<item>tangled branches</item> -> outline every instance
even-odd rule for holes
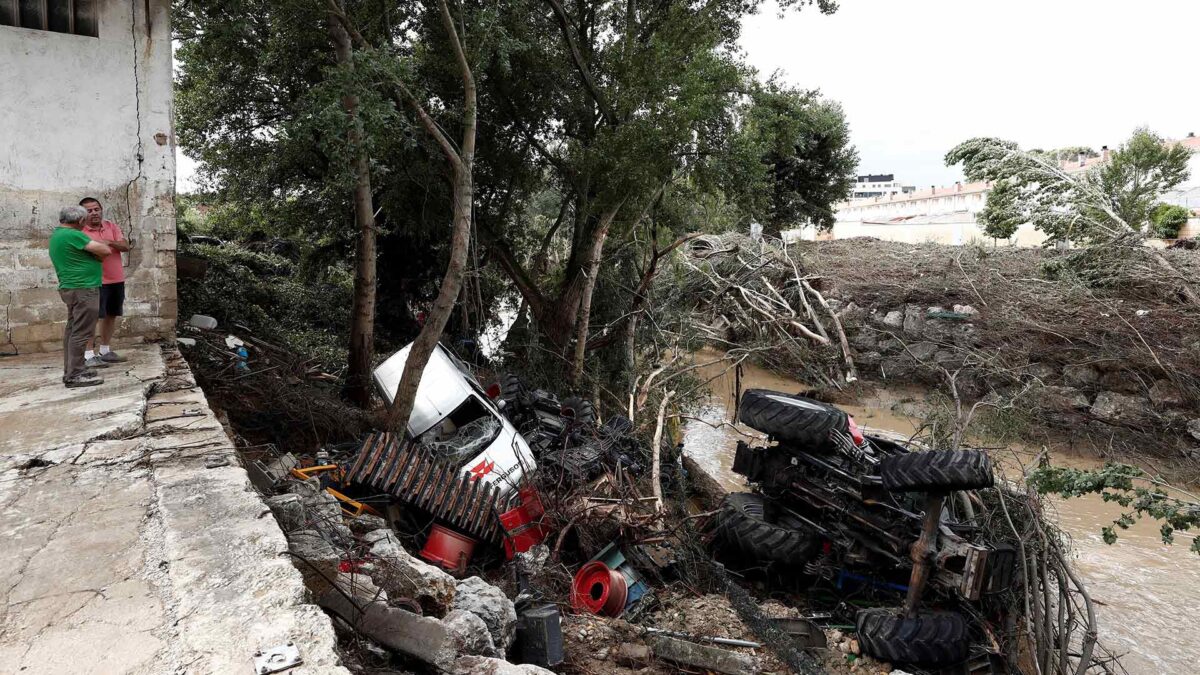
[[[677,305],[688,307],[701,318],[700,329],[710,342],[721,345],[749,346],[771,344],[776,356],[793,367],[802,367],[809,378],[830,386],[839,386],[839,381],[854,382],[858,377],[853,357],[840,316],[816,287],[817,277],[804,274],[801,267],[781,242],[757,242],[740,235],[727,235],[720,237],[703,237],[693,241],[689,253],[681,258],[682,282],[672,280],[673,288],[664,290],[677,298]],[[841,375],[834,375],[840,361],[844,371]]]
[[[197,343],[187,349],[187,356],[197,380],[215,406],[225,413],[241,433],[256,443],[271,443],[283,448],[314,449],[323,443],[353,440],[364,434],[372,426],[366,412],[342,403],[337,393],[338,378],[323,371],[315,359],[303,357],[252,335],[247,331],[239,331],[247,356],[243,358],[226,340],[228,335],[222,331],[203,331],[191,328],[185,333]]]

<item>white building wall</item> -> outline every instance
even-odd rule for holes
[[[97,197],[105,205],[106,217],[120,224],[134,247],[126,258],[127,291],[126,320],[119,336],[155,337],[172,331],[177,312],[175,288],[174,153],[170,0],[98,0],[98,38],[0,26],[0,343],[0,352],[60,349],[64,310],[46,248],[60,208],[87,196]]]

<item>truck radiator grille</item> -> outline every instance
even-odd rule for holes
[[[520,499],[515,490],[503,495],[501,487],[481,480],[457,464],[441,460],[417,442],[391,433],[382,432],[369,435],[347,472],[346,481],[392,496],[409,505],[420,508],[465,533],[484,541],[500,542],[502,531],[497,515],[516,506]]]

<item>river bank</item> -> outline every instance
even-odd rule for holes
[[[1073,563],[1097,601],[1102,643],[1123,656],[1122,663],[1132,675],[1195,672],[1195,664],[1200,662],[1200,643],[1179,638],[1179,627],[1187,625],[1194,607],[1200,606],[1200,559],[1187,550],[1190,540],[1179,536],[1176,545],[1163,545],[1155,523],[1141,521],[1122,533],[1115,545],[1104,544],[1100,530],[1120,515],[1121,508],[1092,495],[1070,500],[1050,500],[1053,510],[1049,515],[1072,541]],[[698,367],[701,378],[709,380],[710,398],[698,416],[685,424],[685,452],[729,491],[746,491],[745,480],[730,470],[736,441],[762,437],[755,430],[729,423],[736,383],[735,371],[725,363]],[[928,392],[918,387],[879,388],[868,396],[839,406],[851,413],[861,427],[909,436],[917,430],[922,421],[899,412],[924,398]],[[808,389],[802,382],[750,364],[742,364],[741,388],[757,387],[792,392]],[[1020,478],[1021,466],[1030,462],[1038,452],[1026,446],[1016,445],[990,452],[1009,480]],[[1102,462],[1096,457],[1073,452],[1070,442],[1047,445],[1053,463],[1081,468],[1096,467]],[[720,354],[706,350],[695,357],[697,363],[713,362]]]
[[[785,247],[736,235],[699,239],[678,264],[684,281],[674,293],[678,305],[688,310],[704,343],[739,349],[777,372],[789,373],[822,390],[855,392],[862,381],[892,387],[916,384],[941,393],[942,402],[960,401],[967,407],[980,400],[1005,411],[1002,421],[1013,434],[1039,445],[1066,438],[1074,452],[1119,460],[1150,460],[1174,483],[1200,481],[1200,328],[1200,310],[1179,296],[1179,279],[1156,271],[1146,252],[1056,251],[902,244],[866,239],[799,243]],[[1172,250],[1169,262],[1186,278],[1200,278],[1200,254]]]

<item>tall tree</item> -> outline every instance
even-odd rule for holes
[[[352,156],[352,169],[354,177],[353,203],[358,235],[355,270],[345,395],[358,406],[366,408],[371,401],[370,372],[373,352],[376,287],[376,232],[369,163],[362,124],[358,117],[359,97],[356,93],[345,92],[340,101],[350,119],[348,142]],[[331,15],[327,19],[328,30],[339,66],[348,70],[353,70],[351,37],[338,19]],[[344,5],[336,3],[340,15],[344,16]]]
[[[476,84],[466,49],[446,0],[426,4],[439,16],[444,41],[461,79],[463,102],[461,110],[461,137],[458,146],[429,113],[426,105],[403,75],[402,64],[392,49],[377,46],[368,42],[336,0],[326,0],[328,11],[372,61],[398,104],[403,104],[410,109],[429,138],[433,140],[444,156],[452,186],[452,228],[450,240],[449,260],[436,297],[420,331],[410,348],[396,393],[387,415],[387,428],[400,431],[405,428],[412,411],[422,374],[446,327],[462,289],[471,235],[473,195],[473,169],[476,143],[477,109]]]
[[[849,129],[840,105],[820,98],[816,92],[788,88],[773,80],[754,89],[742,131],[745,143],[760,147],[761,161],[768,172],[754,184],[766,183],[751,195],[744,188],[738,191],[750,212],[764,224],[766,233],[777,235],[783,229],[810,223],[823,230],[831,229],[835,221],[834,204],[849,197],[858,163],[857,152],[849,142]]]
[[[403,431],[411,414],[420,380],[426,365],[444,331],[462,287],[471,232],[473,196],[473,169],[476,143],[477,107],[476,85],[463,42],[457,30],[446,0],[439,0],[440,14],[447,41],[457,63],[462,81],[463,95],[461,140],[456,150],[451,139],[434,121],[411,91],[401,83],[397,83],[427,133],[436,139],[449,165],[452,178],[453,225],[449,260],[439,291],[420,333],[410,349],[394,401],[388,415],[388,428]]]

